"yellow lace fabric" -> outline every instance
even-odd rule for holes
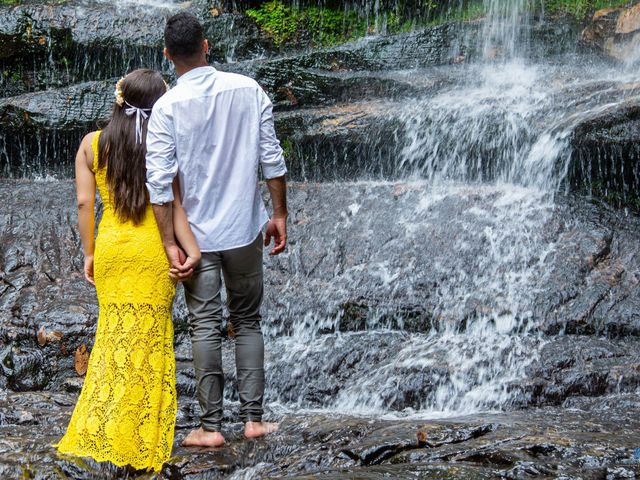
[[[120,221],[115,215],[106,182],[106,169],[97,169],[99,132],[92,141],[96,182],[105,208],[99,227],[94,256],[94,275],[99,306],[99,316],[94,346],[91,352],[85,381],[66,433],[57,446],[61,453],[111,462],[119,466],[130,465],[135,468],[159,471],[171,455],[176,414],[175,364],[173,348],[173,329],[171,309],[176,287],[168,276],[168,265],[151,205],[147,207],[145,220],[138,226]]]

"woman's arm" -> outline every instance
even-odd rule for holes
[[[95,227],[94,209],[96,190],[96,185],[94,173],[91,169],[93,162],[93,154],[91,146],[95,132],[91,132],[84,137],[77,152],[75,164],[77,201],[78,209],[78,223],[84,259],[84,270],[85,278],[91,283],[95,285],[93,274],[94,241]]]
[[[194,235],[191,229],[185,212],[181,204],[181,192],[177,175],[173,181],[173,193],[174,197],[173,204],[173,221],[174,231],[177,241],[188,257],[192,259],[194,267],[198,263],[201,257],[201,253]]]

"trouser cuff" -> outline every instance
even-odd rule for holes
[[[202,425],[203,430],[210,432],[221,432],[221,427],[222,427],[221,423],[201,422],[201,427]]]
[[[254,415],[241,415],[241,420],[243,423],[252,422],[262,422],[262,416],[253,414]]]

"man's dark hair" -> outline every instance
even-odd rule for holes
[[[201,50],[204,37],[202,25],[194,15],[186,12],[181,12],[168,19],[164,32],[164,36],[165,46],[171,56],[178,60],[189,60],[196,56]]]

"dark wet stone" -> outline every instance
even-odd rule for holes
[[[240,424],[230,423],[225,430],[227,445],[218,449],[186,449],[177,445],[196,421],[197,404],[193,399],[181,398],[173,456],[160,478],[175,479],[217,478],[234,474],[234,478],[315,478],[332,479],[365,478],[414,478],[424,474],[432,478],[518,478],[535,473],[562,478],[600,478],[604,475],[640,475],[640,467],[633,455],[637,440],[639,406],[635,395],[623,396],[618,395],[576,403],[573,410],[545,409],[427,421],[411,420],[377,420],[358,417],[299,414],[281,417],[281,429],[268,440],[247,441],[242,439]],[[4,417],[0,429],[6,449],[0,451],[0,472],[11,478],[26,469],[36,478],[48,478],[56,472],[79,479],[99,478],[136,478],[134,473],[90,460],[57,456],[51,446],[64,432],[75,396],[60,394],[34,393],[10,394],[0,400]],[[32,417],[39,425],[20,420]],[[422,433],[423,442],[418,441],[418,431]]]
[[[571,405],[572,397],[598,397],[615,393],[634,392],[640,385],[640,345],[636,340],[614,341],[593,337],[569,335],[551,340],[541,351],[539,360],[530,367],[529,375],[531,382],[527,387],[533,403],[537,405],[556,404]]]
[[[92,80],[119,77],[135,68],[151,68],[170,74],[172,69],[162,55],[164,24],[169,16],[183,10],[196,14],[205,26],[205,34],[210,43],[210,60],[224,62],[252,58],[265,54],[269,44],[262,41],[255,24],[243,15],[231,12],[215,15],[200,2],[178,4],[170,8],[134,5],[136,3],[88,2],[79,0],[61,2],[45,5],[34,2],[12,7],[0,5],[0,67],[4,81],[0,83],[0,97]]]
[[[3,176],[43,176],[49,173],[63,173],[70,176],[72,172],[73,158],[83,136],[90,131],[97,129],[98,120],[108,117],[113,107],[113,91],[116,78],[108,81],[88,82],[61,89],[32,93],[0,100],[0,148],[5,153],[0,158],[0,170]]]
[[[73,177],[73,161],[78,145],[85,134],[102,126],[113,108],[113,91],[116,78],[107,81],[89,82],[67,87],[0,99],[0,147],[0,175],[7,177],[44,177],[48,175]],[[361,171],[372,177],[395,176],[399,173],[395,167],[398,146],[396,140],[399,122],[385,115],[389,109],[398,110],[398,106],[390,102],[369,102],[364,103],[276,113],[276,129],[289,161],[290,179],[315,180],[347,179]]]
[[[640,209],[640,172],[638,168],[640,161],[640,106],[637,101],[630,101],[619,108],[609,110],[581,123],[576,129],[572,139],[573,157],[572,181],[579,188],[595,196],[602,198],[616,206],[630,207],[635,210]]]

